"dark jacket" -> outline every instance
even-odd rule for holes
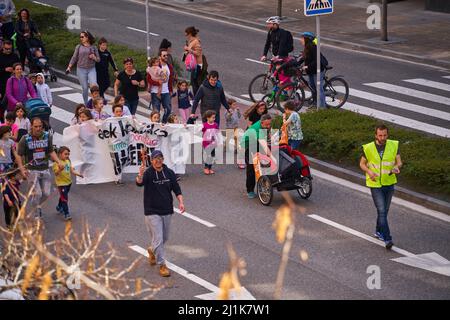
[[[266,56],[271,46],[273,56],[286,57],[289,55],[288,48],[289,36],[288,38],[288,33],[285,29],[278,28],[278,29],[269,31],[267,37],[263,55]]]
[[[109,79],[109,65],[111,65],[114,71],[118,71],[117,67],[115,63],[111,53],[107,50],[104,52],[100,52],[102,51],[98,50],[100,58],[100,62],[97,62],[95,66],[96,68],[97,73],[97,77],[105,77]]]
[[[17,34],[17,39],[19,42],[23,42],[25,40],[24,37],[24,32],[25,24],[20,18],[16,23],[15,27],[15,31]],[[35,23],[30,19],[28,22],[30,30],[30,37],[35,37],[33,36],[40,32],[38,30],[38,29]]]
[[[11,77],[12,73],[5,71],[6,68],[11,67],[12,67],[14,63],[20,62],[20,60],[17,54],[13,53],[9,54],[4,54],[2,51],[0,54],[0,92],[2,95],[2,97],[5,93],[6,89],[6,84],[9,78]]]
[[[209,82],[207,78],[200,87],[194,99],[192,110],[192,114],[195,114],[198,105],[201,100],[200,112],[202,116],[207,110],[213,110],[219,113],[222,104],[228,111],[229,106],[227,101],[225,97],[224,90],[219,80],[214,88]]]
[[[317,47],[314,45],[309,55],[310,56],[306,56],[304,52],[298,62],[298,65],[304,63],[304,65],[308,67],[306,71],[307,75],[312,75],[317,73]],[[324,61],[327,61],[321,52],[321,71],[322,73],[325,69]]]
[[[144,186],[144,213],[146,216],[153,215],[159,215],[161,216],[173,214],[174,211],[173,206],[173,200],[172,191],[177,196],[182,195],[181,189],[177,181],[175,173],[165,165],[163,165],[163,169],[160,173],[151,166],[145,171],[142,184],[135,183],[140,187]]]

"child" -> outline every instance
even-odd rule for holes
[[[291,148],[297,151],[303,138],[303,135],[301,127],[301,122],[300,115],[295,111],[296,105],[291,101],[287,101],[284,107],[285,108],[285,112],[283,116],[283,126],[287,126],[288,138],[288,143]]]
[[[15,123],[15,112],[11,112],[7,112],[7,113],[5,117],[5,122],[4,124],[0,124],[0,126],[8,126],[11,130],[11,138],[15,141],[17,142],[19,132],[19,128]]]
[[[64,166],[65,167],[61,170],[56,162],[53,165],[53,170],[55,174],[55,181],[59,191],[60,196],[58,205],[57,205],[56,209],[58,213],[64,214],[64,219],[67,221],[72,219],[69,212],[68,203],[68,196],[72,183],[72,179],[71,174],[83,178],[83,175],[75,171],[71,164],[70,158],[70,149],[64,146],[58,149],[58,157]]]
[[[170,124],[180,124],[180,122],[177,115],[175,114],[170,114],[167,121]]]
[[[94,98],[93,104],[94,110],[92,110],[92,117],[96,120],[104,120],[112,116],[109,115],[109,114],[104,111],[103,112],[104,100],[103,98],[96,98],[95,100]]]
[[[71,125],[81,124],[80,116],[81,112],[86,109],[86,106],[83,104],[78,104],[76,107],[74,114],[74,116],[71,121]]]
[[[164,69],[163,69],[159,66],[160,61],[158,57],[153,57],[148,60],[148,66],[146,71],[149,74],[153,81],[160,81],[163,83],[167,81],[168,76]],[[161,83],[158,87],[156,94],[158,99],[161,99],[162,88],[162,84]]]
[[[31,124],[29,119],[27,118],[27,114],[26,109],[23,104],[19,103],[16,107],[15,110],[15,114],[16,118],[15,121],[15,125],[17,125],[18,129],[18,134],[17,141],[20,141],[21,137],[25,135],[29,132],[31,128]]]
[[[93,119],[93,117],[91,111],[89,109],[85,109],[81,111],[79,117],[80,123],[78,124],[82,124],[82,123]]]
[[[151,122],[156,123],[160,123],[160,112],[156,111],[152,111],[149,117]]]
[[[91,110],[94,109],[94,100],[98,98],[101,98],[103,102],[103,106],[107,104],[107,101],[100,96],[100,90],[98,86],[95,85],[90,88],[91,98],[92,99],[89,99],[86,105],[87,108]]]
[[[20,173],[15,170],[7,174],[7,178],[2,189],[3,203],[4,212],[5,216],[5,221],[7,228],[12,229],[18,215],[18,213],[21,207],[21,202],[19,196],[19,189],[20,185],[19,178]]]
[[[190,116],[191,102],[194,98],[193,94],[188,89],[188,85],[187,81],[182,81],[178,83],[178,87],[177,92],[172,95],[172,97],[178,96],[178,108],[182,119],[184,124],[186,124]]]
[[[123,107],[120,105],[114,105],[112,109],[113,113],[113,116],[116,117],[122,117],[123,115]]]
[[[36,87],[37,81],[36,74],[34,73],[30,73],[28,77],[32,84],[35,91],[36,93],[37,91],[37,85]]]
[[[228,149],[230,141],[231,136],[233,136],[234,140],[234,150],[237,151],[237,147],[236,149],[237,144],[239,123],[241,116],[240,110],[238,106],[236,101],[234,99],[230,99],[229,98],[228,103],[230,107],[229,111],[225,115],[226,123],[227,135],[227,140],[226,145]],[[229,131],[230,131],[233,130],[233,135],[231,135]]]
[[[52,94],[49,87],[45,82],[45,78],[43,74],[39,72],[36,76],[37,82],[36,86],[37,90],[37,93],[40,99],[44,101],[47,105],[52,106],[53,100]]]
[[[210,175],[216,173],[212,169],[212,165],[214,161],[215,155],[215,148],[217,145],[217,134],[220,134],[218,125],[215,121],[216,116],[216,112],[212,110],[209,110],[205,112],[203,119],[206,120],[203,124],[203,130],[202,128],[203,136],[203,140],[202,144],[204,151],[206,155],[204,169],[204,175]]]
[[[38,49],[36,50],[35,50],[32,58],[32,62],[33,68],[32,72],[41,72],[45,69],[48,69],[48,57],[43,54],[42,50]]]
[[[119,95],[115,97],[113,102],[113,106],[116,105],[121,105],[123,109],[123,116],[130,116],[132,115],[130,111],[128,106],[126,105],[126,101],[123,95]]]
[[[0,174],[4,173],[8,171],[12,168],[14,163],[13,159],[15,159],[16,163],[19,164],[19,157],[15,148],[15,142],[11,138],[11,128],[8,126],[1,126],[0,129]]]

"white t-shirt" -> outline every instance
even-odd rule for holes
[[[161,69],[166,73],[167,77],[167,81],[162,84],[162,88],[161,92],[162,94],[167,93],[169,93],[168,81],[169,81],[170,74],[170,70],[167,64],[161,67]],[[151,93],[158,93],[158,86],[152,86],[151,91]]]

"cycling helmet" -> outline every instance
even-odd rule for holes
[[[269,18],[268,18],[266,22],[266,23],[279,24],[280,24],[280,17],[278,16],[273,16]]]
[[[315,37],[314,33],[310,32],[305,32],[301,35],[305,38],[308,38],[312,40],[316,39],[315,38]]]

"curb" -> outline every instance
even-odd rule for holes
[[[430,196],[413,191],[407,189],[396,185],[396,192],[395,196],[402,199],[425,207],[432,210],[438,211],[445,214],[450,215],[450,203],[442,200],[436,199]],[[308,156],[312,168],[363,186],[365,185],[365,176],[350,170],[342,168],[318,159]],[[59,69],[53,69],[60,78],[68,81],[78,83],[78,78],[71,74],[67,75]],[[148,108],[148,102],[144,99],[140,97],[140,105],[145,108]],[[106,93],[113,95],[113,91],[110,87]]]
[[[450,62],[439,60],[424,58],[420,56],[404,53],[400,53],[396,51],[387,49],[382,49],[377,47],[356,43],[351,43],[347,41],[328,38],[326,37],[320,37],[324,42],[321,44],[325,46],[329,45],[338,46],[347,49],[357,51],[357,49],[362,52],[388,55],[391,57],[405,60],[417,63],[429,64],[436,67],[450,69]],[[199,13],[207,17],[214,18],[230,22],[238,23],[245,26],[252,27],[265,31],[265,25],[234,17],[230,17],[197,9],[193,8],[188,8],[184,6],[173,3],[168,3],[157,0],[149,0],[150,3],[192,13]],[[300,32],[293,31],[292,33],[297,36],[297,41],[300,34]],[[138,0],[143,4],[143,0]]]

